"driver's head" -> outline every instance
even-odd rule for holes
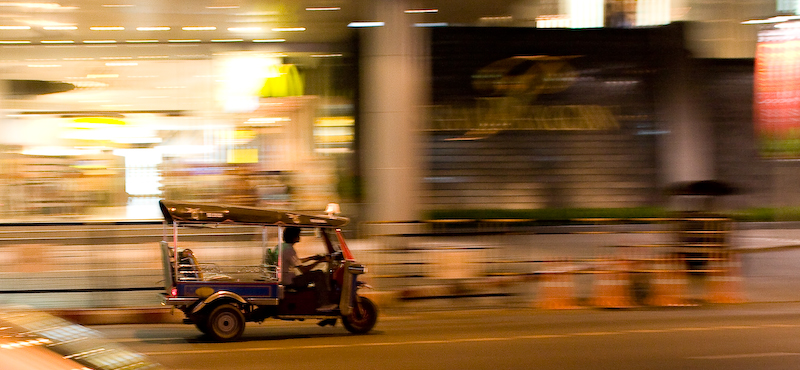
[[[300,228],[296,227],[286,227],[283,232],[283,238],[284,242],[289,243],[295,243],[299,241],[300,239]]]

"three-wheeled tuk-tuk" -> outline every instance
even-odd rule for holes
[[[184,322],[194,324],[202,332],[219,341],[235,340],[242,335],[246,322],[261,322],[268,318],[288,320],[319,320],[320,325],[334,325],[340,317],[347,331],[358,334],[370,332],[377,320],[377,307],[371,300],[358,294],[358,289],[367,286],[357,278],[367,270],[364,266],[356,262],[339,228],[347,223],[347,219],[330,214],[323,216],[309,215],[250,207],[232,206],[161,200],[160,206],[165,222],[165,235],[161,247],[165,283],[164,304],[176,307],[185,314]],[[178,241],[178,227],[226,225],[250,225],[263,228],[262,236],[266,238],[268,228],[276,228],[279,242],[285,227],[297,227],[303,229],[313,229],[324,245],[325,252],[313,258],[325,262],[323,271],[329,290],[328,299],[335,304],[321,311],[318,301],[319,288],[312,285],[297,286],[281,280],[284,261],[283,254],[283,243],[278,242],[274,249],[270,249],[266,241],[261,241],[264,247],[263,260],[255,261],[252,265],[226,266],[200,264],[189,249],[182,249]],[[171,238],[166,231],[171,223],[173,232]]]

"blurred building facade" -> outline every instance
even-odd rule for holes
[[[290,7],[235,0],[235,9],[200,3],[196,19],[225,20],[232,38],[202,37],[202,24],[160,20],[172,26],[169,36],[124,33],[140,27],[115,25],[103,15],[129,11],[127,21],[154,22],[145,15],[159,11],[177,18],[192,13],[171,1],[137,12],[134,5],[93,1],[74,6],[11,8],[21,19],[44,20],[75,13],[75,20],[50,23],[23,22],[0,24],[0,79],[4,80],[0,124],[0,220],[21,220],[66,217],[114,219],[159,217],[153,201],[160,197],[320,211],[331,201],[349,204],[343,210],[364,220],[408,220],[421,218],[425,211],[453,209],[522,209],[552,207],[630,207],[660,205],[665,201],[660,189],[672,181],[714,179],[736,182],[752,191],[736,205],[749,207],[793,205],[792,196],[775,196],[791,189],[794,161],[761,158],[753,127],[753,74],[758,32],[764,25],[743,25],[742,21],[798,12],[793,1],[613,0],[466,1],[456,7],[442,2],[341,0],[326,8],[300,2]],[[327,28],[306,39],[287,36],[306,27],[284,27],[305,22]],[[271,29],[238,36],[252,23]],[[87,37],[70,34],[69,26],[89,29]],[[373,20],[381,23],[352,24],[357,20]],[[336,13],[335,22],[321,17]]]

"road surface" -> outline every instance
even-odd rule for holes
[[[92,327],[174,370],[204,370],[325,369],[338,368],[361,369],[492,369],[670,369],[800,369],[800,303],[761,303],[690,308],[610,310],[587,309],[555,311],[521,308],[396,311],[384,313],[374,331],[367,335],[351,335],[342,327],[318,327],[312,322],[267,321],[263,324],[248,324],[243,340],[233,343],[212,343],[190,325],[121,325]]]

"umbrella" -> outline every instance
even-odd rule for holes
[[[714,180],[703,180],[701,181],[690,181],[674,183],[666,188],[666,193],[669,195],[684,195],[707,196],[716,196],[731,195],[740,192],[740,189],[733,185],[722,181]]]

